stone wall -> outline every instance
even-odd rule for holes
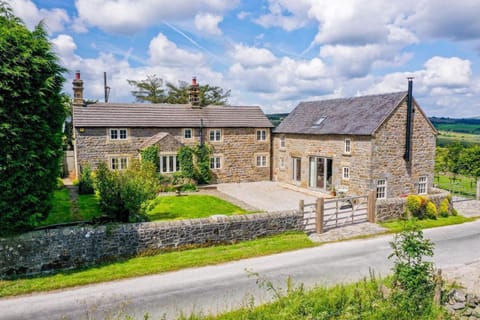
[[[9,238],[0,238],[0,277],[15,274],[33,274],[58,269],[73,268],[131,257],[144,253],[159,251],[163,249],[174,248],[191,245],[199,245],[228,243],[247,240],[294,230],[303,230],[303,215],[297,211],[229,216],[216,216],[209,218],[166,222],[127,224],[103,226],[81,226],[35,231]]]
[[[433,185],[434,164],[436,139],[435,132],[418,106],[414,103],[412,144],[411,155],[411,162],[409,163],[404,160],[406,133],[407,106],[406,99],[405,99],[390,116],[380,127],[374,137],[374,151],[371,177],[372,181],[372,188],[376,188],[375,181],[379,179],[385,179],[387,183],[387,198],[397,197],[403,194],[417,193],[416,187],[420,176],[427,176],[427,189],[430,190]]]
[[[377,199],[376,206],[376,221],[381,222],[396,219],[402,217],[405,211],[406,207],[406,197],[397,197],[399,198],[381,199]],[[432,189],[432,191],[437,193],[430,194],[427,196],[436,206],[438,211],[441,202],[450,195],[450,193],[442,190],[436,189]]]
[[[212,170],[213,178],[213,183],[242,182],[270,180],[270,128],[223,128],[221,142],[209,142],[209,128],[203,128],[204,141],[212,147],[212,153],[221,158],[221,168]],[[182,145],[196,146],[200,141],[200,128],[191,128],[193,137],[185,140],[183,133],[183,128],[127,128],[129,137],[125,140],[110,140],[108,136],[108,128],[96,128],[86,127],[80,133],[79,128],[75,128],[75,146],[78,164],[89,163],[94,170],[100,162],[108,162],[111,157],[119,157],[138,158],[138,151],[142,143],[159,132],[167,132]],[[256,155],[266,155],[267,161],[267,167],[257,167],[256,160]],[[267,136],[265,141],[256,141],[256,132],[259,129],[267,130]],[[160,141],[159,146],[160,152],[165,151],[172,152],[170,143],[163,147]]]
[[[344,187],[348,189],[348,194],[355,195],[364,195],[370,189],[370,180],[372,145],[370,137],[366,136],[324,135],[280,134],[275,134],[273,140],[273,180],[291,184],[304,188],[309,188],[309,162],[311,157],[320,157],[332,159],[332,168],[333,172],[332,181],[332,185],[336,188],[340,188]],[[297,182],[292,180],[293,174],[293,157],[301,158],[301,181]],[[345,138],[351,139],[351,152],[347,154],[344,149]],[[344,166],[350,168],[350,179],[343,179],[342,172]],[[280,146],[281,136],[285,136],[285,147]],[[284,167],[280,166],[283,158]]]

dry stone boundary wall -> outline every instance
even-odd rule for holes
[[[254,239],[259,237],[277,234],[288,231],[298,231],[303,230],[303,217],[302,213],[295,211],[229,216],[214,216],[209,218],[164,222],[156,222],[99,226],[79,226],[35,231],[9,238],[0,238],[0,278],[13,275],[26,275],[47,272],[59,269],[69,269],[132,257],[142,254],[185,246],[228,243]]]

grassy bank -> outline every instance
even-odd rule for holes
[[[19,295],[34,292],[45,291],[121,279],[154,274],[186,268],[210,265],[248,258],[312,247],[316,245],[303,233],[287,233],[283,234],[235,244],[185,250],[158,254],[154,256],[138,257],[124,261],[91,267],[82,270],[66,271],[51,275],[28,278],[21,278],[9,280],[0,280],[0,297]]]
[[[470,222],[475,220],[475,218],[469,218],[458,215],[458,216],[439,217],[435,220],[432,219],[416,220],[416,225],[421,229],[425,229],[445,226],[465,223],[466,222]],[[380,225],[388,229],[392,232],[395,233],[402,231],[406,225],[412,222],[398,219],[396,220],[380,223]]]

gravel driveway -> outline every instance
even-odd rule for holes
[[[260,210],[268,212],[291,210],[298,209],[300,200],[304,200],[306,204],[315,202],[316,198],[306,194],[281,187],[278,183],[269,181],[263,181],[259,182],[217,184],[217,190],[226,194],[231,197],[236,198]]]

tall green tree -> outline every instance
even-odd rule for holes
[[[62,100],[61,90],[64,79],[61,74],[66,70],[58,64],[58,58],[54,53],[42,23],[32,31],[28,30],[22,21],[14,15],[12,9],[4,2],[0,2],[0,170],[0,234],[4,234],[29,229],[48,214],[51,204],[51,199],[59,172],[59,164],[62,154],[62,128],[66,113]]]
[[[179,85],[167,82],[164,88],[163,84],[163,80],[155,75],[147,76],[147,79],[138,81],[134,80],[126,80],[135,89],[131,92],[137,102],[163,103],[178,104],[185,104],[189,103],[189,83],[180,80]],[[215,86],[206,85],[199,85],[200,99],[200,106],[215,105],[224,105],[228,103],[228,98],[230,97],[231,91]]]
[[[155,75],[149,75],[146,79],[137,81],[135,80],[127,80],[127,82],[135,88],[131,92],[134,97],[135,97],[136,101],[142,103],[146,102],[153,103],[164,103],[166,98],[165,93],[163,86],[163,80]]]

